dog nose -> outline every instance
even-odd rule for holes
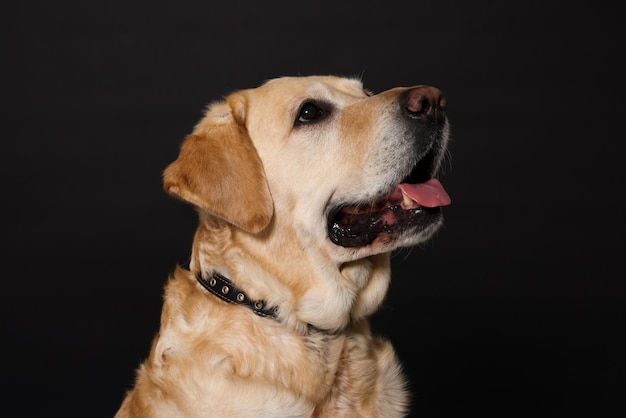
[[[445,114],[444,109],[446,102],[444,95],[439,89],[431,86],[419,86],[408,91],[406,102],[406,107],[411,117],[415,117],[421,120],[433,123],[442,123],[445,118]]]

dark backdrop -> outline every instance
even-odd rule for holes
[[[385,307],[373,318],[376,331],[392,339],[408,373],[415,396],[414,417],[613,417],[624,396],[624,242],[624,50],[621,12],[600,2],[379,1],[221,2],[180,0],[175,2],[94,2],[40,1],[6,4],[1,15],[1,69],[2,283],[3,408],[15,411],[6,416],[112,417],[158,327],[162,286],[176,264],[187,260],[196,219],[192,208],[165,195],[161,187],[161,172],[176,156],[181,141],[191,130],[206,104],[236,89],[255,86],[275,76],[319,74],[361,75],[367,87],[377,92],[398,85],[431,84],[445,91],[454,134],[450,159],[441,178],[454,203],[445,209],[446,225],[428,245],[393,254],[394,276]]]

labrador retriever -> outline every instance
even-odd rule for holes
[[[390,342],[372,333],[367,319],[380,307],[390,284],[390,252],[426,241],[442,225],[442,210],[451,200],[436,177],[446,152],[450,128],[444,109],[446,99],[438,89],[428,86],[397,87],[378,94],[369,93],[358,78],[331,76],[277,77],[256,88],[237,91],[210,105],[180,149],[178,157],[163,172],[164,191],[195,206],[199,217],[188,269],[177,266],[165,286],[160,328],[153,341],[149,357],[139,367],[133,387],[127,393],[115,417],[400,417],[408,414],[410,399],[406,377]]]

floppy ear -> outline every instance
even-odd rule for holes
[[[250,138],[245,127],[230,114],[215,115],[212,121],[211,110],[207,114],[207,118],[201,122],[202,129],[196,129],[196,133],[189,135],[182,144],[178,158],[166,168],[163,175],[165,191],[174,196],[195,205],[249,233],[258,233],[267,227],[273,215],[273,204],[262,163]],[[226,107],[221,103],[219,108]]]

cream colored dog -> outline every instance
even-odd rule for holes
[[[371,334],[368,317],[380,307],[390,282],[390,251],[426,241],[442,223],[441,207],[451,202],[435,176],[447,146],[449,126],[443,110],[445,98],[437,88],[425,86],[395,88],[373,96],[358,79],[328,76],[274,78],[257,88],[239,91],[212,105],[183,144],[178,157],[164,172],[165,191],[196,206],[200,221],[193,241],[190,269],[177,268],[166,285],[159,333],[154,339],[149,357],[139,368],[134,388],[129,391],[115,417],[398,417],[407,415],[409,396],[402,370],[390,343]]]

